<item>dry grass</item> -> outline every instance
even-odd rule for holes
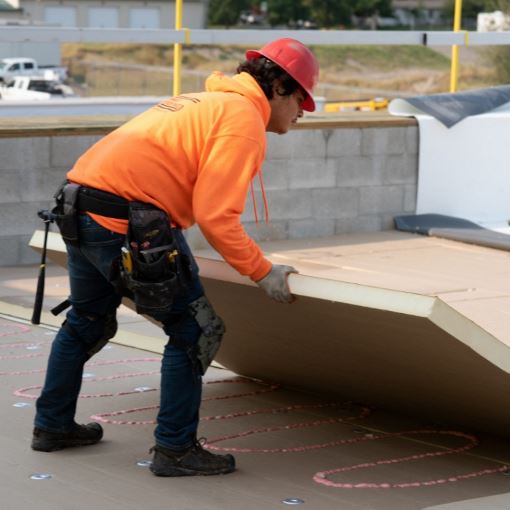
[[[370,46],[322,46],[313,48],[321,64],[321,74],[317,93],[329,99],[350,99],[363,97],[429,94],[448,91],[450,78],[450,62],[448,57],[428,48],[408,46],[375,47]],[[172,87],[172,74],[173,50],[171,46],[146,45],[66,44],[63,49],[63,60],[68,67],[77,87],[83,95],[169,95]],[[244,57],[245,48],[220,46],[183,47],[183,71],[182,88],[184,92],[201,90],[205,79],[210,72],[217,70],[232,74]],[[497,77],[485,54],[471,52],[469,62],[460,65],[459,86],[460,90],[486,87],[497,84]]]

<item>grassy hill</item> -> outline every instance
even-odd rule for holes
[[[449,50],[444,48],[438,51],[425,47],[411,46],[317,46],[312,48],[321,64],[321,72],[317,95],[323,95],[330,99],[348,99],[364,97],[427,94],[447,91],[449,86],[450,67]],[[173,53],[173,46],[167,45],[66,44],[63,48],[63,61],[69,68],[72,79],[82,95],[166,95],[171,93]],[[237,66],[244,58],[245,48],[237,46],[194,46],[183,48],[183,67],[182,88],[183,92],[203,89],[203,82],[211,71],[218,70],[233,74]],[[473,89],[497,84],[494,73],[482,50],[461,48],[459,89]]]

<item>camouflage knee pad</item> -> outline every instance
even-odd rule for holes
[[[189,311],[196,321],[202,330],[197,345],[197,358],[201,375],[204,375],[207,369],[213,360],[220,347],[223,335],[225,332],[225,326],[221,318],[215,312],[212,306],[206,296],[202,296],[188,305]]]

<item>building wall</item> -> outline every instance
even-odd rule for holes
[[[416,8],[425,9],[437,9],[439,10],[443,8],[445,3],[444,0],[393,0],[392,5],[393,8],[418,9]]]
[[[150,25],[145,28],[175,28],[175,3],[162,0],[75,0],[47,0],[43,2],[36,0],[20,0],[20,5],[24,10],[25,16],[33,22],[56,22],[60,15],[65,25],[81,27],[99,26],[104,22],[104,26],[120,28],[131,28],[138,27],[138,23],[133,23],[133,9],[142,16],[140,9],[144,10],[151,9],[151,14],[145,17]],[[207,8],[208,2],[204,0],[187,1],[183,4],[183,26],[190,28],[202,28],[206,27]],[[157,11],[158,26],[152,26],[154,18],[153,11]],[[99,12],[103,8],[104,16]]]
[[[242,219],[248,232],[257,240],[271,240],[321,237],[357,231],[376,231],[393,229],[393,215],[414,212],[417,181],[418,128],[414,126],[395,127],[319,129],[294,130],[285,136],[269,135],[267,157],[263,170],[266,194],[269,201],[270,224],[266,225],[263,220],[263,205],[257,179],[254,180],[260,223],[256,226],[251,198],[247,200],[246,209]],[[42,228],[42,222],[37,217],[37,210],[51,206],[53,193],[77,158],[102,136],[98,135],[50,136],[25,136],[0,139],[0,246],[0,266],[36,263],[38,258],[27,245],[34,230]],[[194,228],[187,233],[190,243],[194,248],[205,247],[205,242],[198,229]]]
[[[11,43],[7,42],[0,42],[0,59],[14,57],[25,57],[34,58],[41,65],[61,65],[61,57],[60,44],[56,42],[43,43],[39,42],[15,42]]]
[[[413,26],[417,23],[422,24],[436,25],[442,23],[442,12],[445,4],[445,0],[393,0],[392,5],[395,18],[402,24]]]

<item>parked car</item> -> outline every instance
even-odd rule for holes
[[[42,76],[17,76],[8,83],[0,86],[0,100],[42,100],[74,96],[73,90],[68,86],[56,80],[46,78]]]
[[[8,83],[10,81],[16,76],[24,75],[37,76],[41,76],[47,79],[51,79],[63,82],[68,78],[67,68],[58,66],[40,66],[34,58],[17,57],[15,58],[7,58],[0,60],[0,82]]]

